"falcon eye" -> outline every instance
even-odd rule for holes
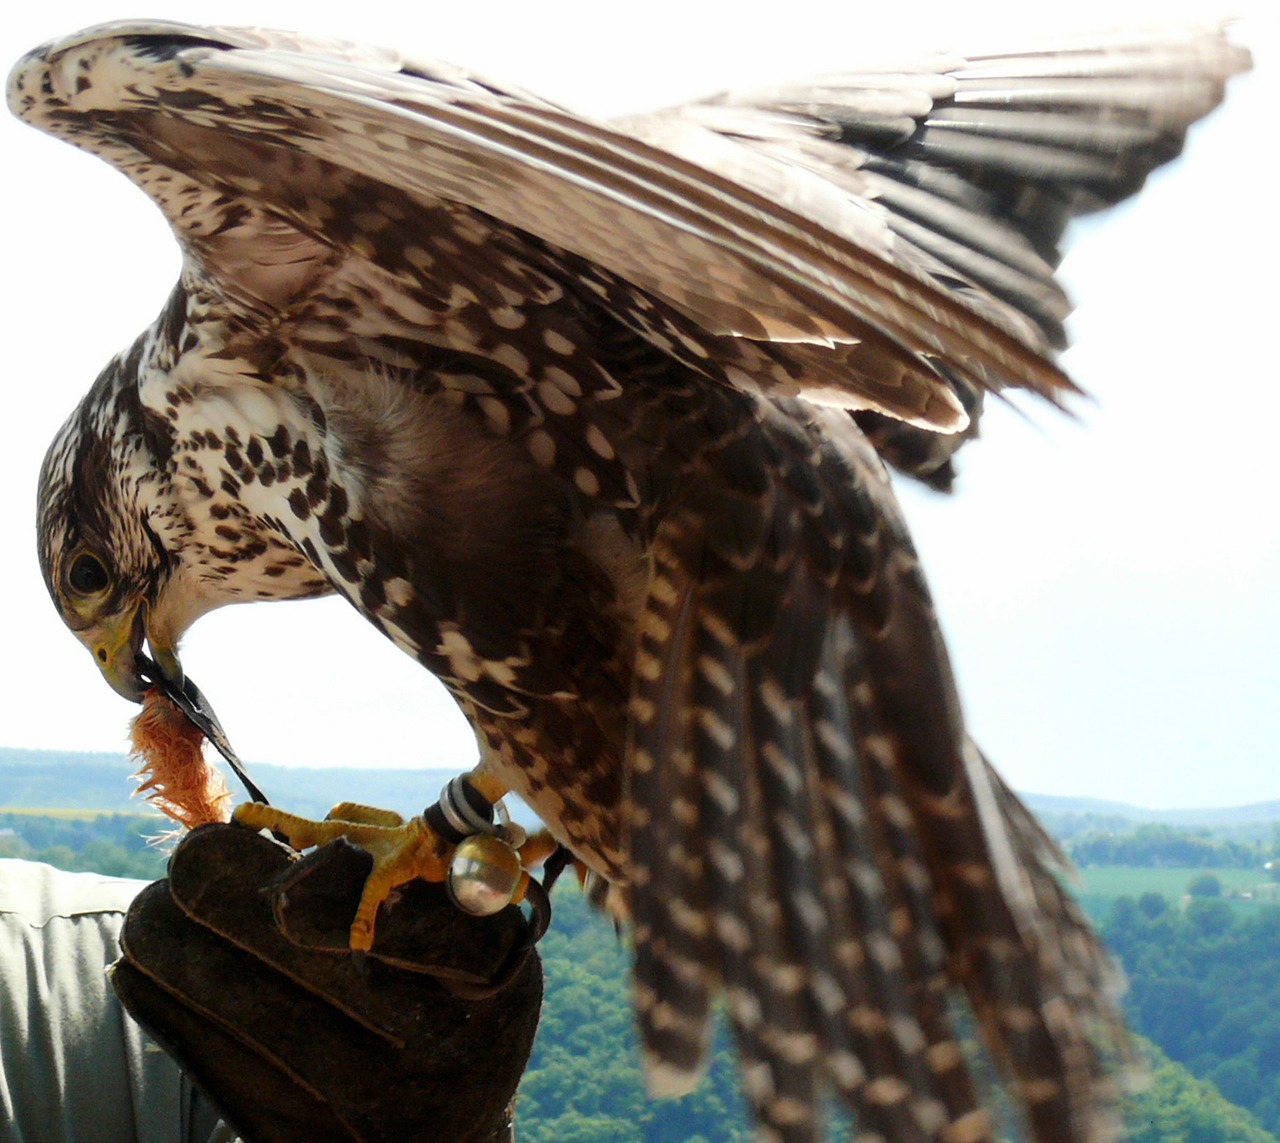
[[[91,553],[81,553],[73,562],[67,574],[67,581],[72,591],[81,596],[92,596],[104,591],[110,586],[110,579],[102,562]]]

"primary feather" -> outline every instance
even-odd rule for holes
[[[634,924],[636,1008],[655,1088],[686,1088],[705,1061],[712,998],[723,992],[742,1058],[745,1092],[766,1138],[816,1139],[822,1092],[837,1091],[868,1133],[900,1141],[985,1139],[991,1134],[951,1026],[950,999],[962,992],[1040,1143],[1105,1137],[1111,1096],[1102,1056],[1118,1035],[1104,956],[1052,872],[1053,849],[967,737],[931,602],[880,458],[941,487],[989,392],[1023,387],[1057,402],[1073,388],[1052,360],[1068,306],[1053,272],[1069,218],[1125,197],[1170,156],[1248,58],[1214,30],[1098,39],[1044,51],[938,56],[601,124],[439,62],[281,34],[154,23],[110,25],[38,49],[14,69],[8,99],[18,116],[115,164],[164,210],[184,250],[183,276],[160,319],[105,371],[51,447],[40,485],[41,566],[64,619],[104,655],[176,637],[201,613],[228,602],[338,592],[447,685],[477,730],[484,757],[591,869],[625,889]]]

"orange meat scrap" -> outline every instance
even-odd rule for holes
[[[230,817],[232,797],[219,770],[205,758],[203,749],[204,735],[173,702],[155,688],[145,694],[142,710],[130,725],[131,756],[141,764],[133,776],[139,780],[138,792],[165,815],[189,829],[210,822],[227,822]]]

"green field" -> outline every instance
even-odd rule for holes
[[[1280,885],[1270,880],[1263,871],[1234,868],[1096,866],[1078,870],[1071,886],[1095,922],[1101,922],[1109,913],[1112,901],[1121,896],[1139,897],[1145,893],[1158,893],[1176,904],[1182,904],[1191,881],[1207,872],[1216,876],[1222,885],[1224,894],[1235,909],[1250,910],[1264,904],[1280,904]]]
[[[159,814],[146,808],[144,804],[139,802],[137,811],[129,813],[108,809],[82,809],[76,808],[9,806],[0,805],[0,814],[7,814],[75,821],[91,821],[101,816],[113,816],[154,818],[158,821],[163,820]]]

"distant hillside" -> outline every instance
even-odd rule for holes
[[[0,806],[107,810],[115,812],[140,812],[140,802],[131,797],[133,764],[122,754],[62,752],[0,747]],[[406,815],[417,813],[437,797],[440,789],[457,772],[441,769],[296,768],[251,763],[250,772],[272,802],[302,815],[321,816],[336,802],[350,800],[396,810]],[[1093,830],[1125,831],[1138,824],[1153,823],[1204,828],[1239,835],[1269,836],[1273,825],[1280,824],[1280,800],[1232,808],[1157,810],[1091,798],[1025,794],[1024,799],[1058,837],[1071,838]],[[526,807],[515,806],[512,814],[527,826],[533,819]],[[238,781],[224,766],[229,787],[238,799],[243,793]]]
[[[1272,840],[1280,826],[1280,801],[1271,801],[1235,807],[1159,810],[1097,799],[1030,794],[1022,796],[1051,833],[1061,841],[1067,842],[1100,834],[1128,834],[1141,827],[1158,825],[1192,832],[1207,831],[1219,839],[1248,844],[1266,843]]]
[[[1035,794],[1022,794],[1024,800],[1036,813],[1087,815],[1121,818],[1134,822],[1208,827],[1280,822],[1280,799],[1235,807],[1215,808],[1155,810],[1128,804],[1084,797],[1071,797]]]
[[[136,784],[129,776],[136,766],[123,754],[58,752],[0,747],[0,806],[99,810],[134,813],[145,812],[145,805],[131,795]],[[272,803],[306,816],[323,816],[337,801],[355,801],[412,815],[434,800],[455,771],[435,769],[294,768],[252,763],[248,770]],[[246,797],[236,777],[224,766],[227,783],[238,801]]]

